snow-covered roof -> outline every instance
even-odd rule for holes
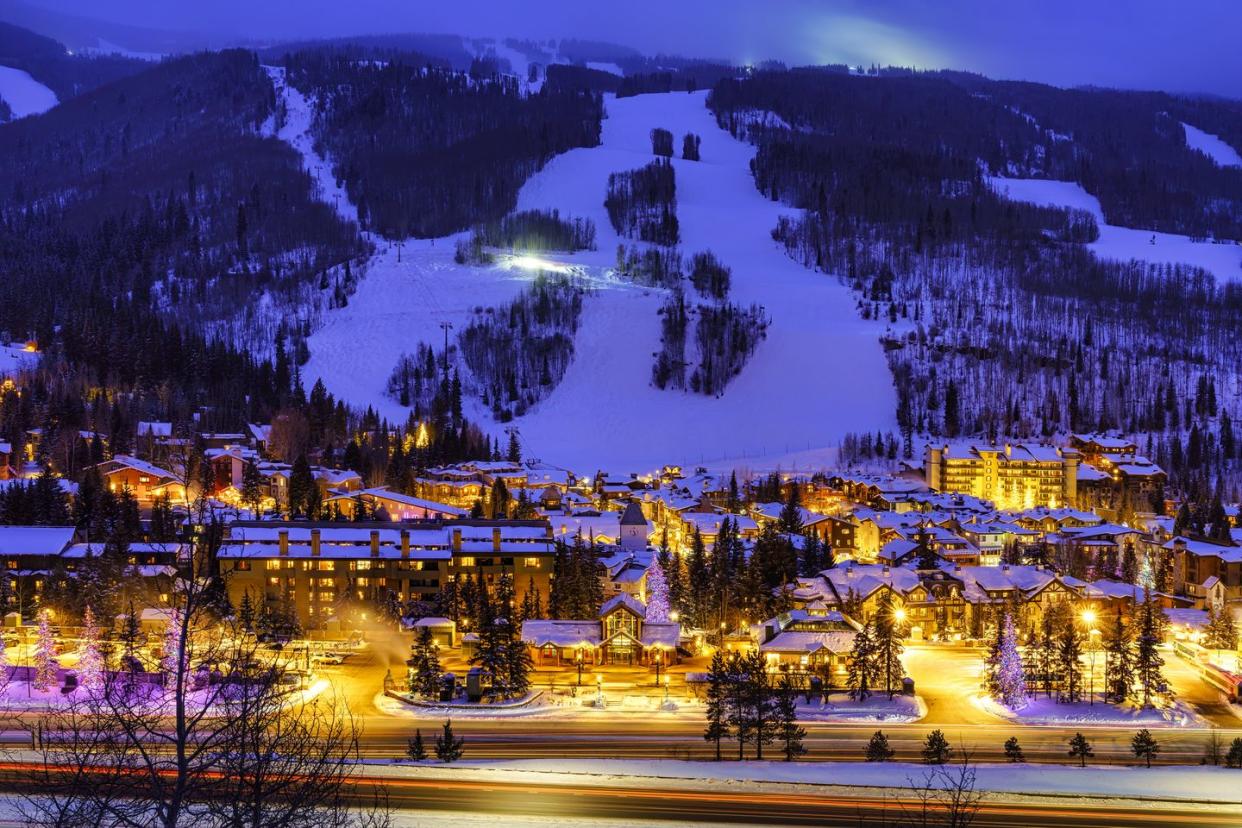
[[[655,647],[665,649],[676,649],[680,638],[680,623],[651,623],[642,624],[641,641],[645,647]]]
[[[127,468],[158,479],[177,480],[177,476],[171,471],[157,466],[147,461],[127,455],[118,454],[100,464],[103,474],[107,475]]]
[[[646,607],[641,601],[627,593],[622,592],[605,601],[598,614],[601,618],[609,614],[620,607],[624,607],[641,618],[645,618],[646,612]]]
[[[823,650],[836,654],[850,653],[854,645],[856,633],[843,631],[819,632],[785,631],[777,634],[769,641],[759,645],[760,652],[793,653],[810,655]]]
[[[550,644],[559,647],[595,647],[601,643],[601,631],[599,621],[542,620],[528,620],[523,622],[521,629],[521,638],[525,643],[538,647],[546,646]]]
[[[32,555],[37,556],[58,556],[72,543],[75,529],[72,527],[25,526],[0,526],[0,556]]]
[[[435,501],[420,498],[393,491],[385,487],[378,487],[360,491],[356,494],[360,496],[368,496],[402,505],[451,516],[462,517],[467,516],[468,510]]]

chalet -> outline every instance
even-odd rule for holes
[[[1242,601],[1242,546],[1226,545],[1176,536],[1162,545],[1163,549],[1173,556],[1173,573],[1174,589],[1193,599],[1198,607],[1204,607],[1209,596],[1209,590],[1214,590],[1227,603]]]
[[[535,664],[539,666],[562,666],[575,664],[579,661],[595,665],[647,665],[660,661],[665,664],[677,663],[678,657],[677,647],[680,639],[680,624],[671,622],[647,622],[646,605],[623,592],[604,602],[596,620],[528,620],[522,623],[521,638],[529,648]]]
[[[789,611],[753,627],[752,636],[770,668],[797,673],[821,675],[829,678],[830,685],[844,686],[847,666],[858,633],[863,626],[837,609],[814,613],[806,609]]]
[[[5,480],[10,479],[16,476],[16,472],[12,467],[11,463],[12,459],[12,446],[10,442],[0,441],[0,480]]]
[[[241,445],[233,444],[218,448],[208,448],[204,450],[204,459],[212,466],[214,478],[218,490],[229,487],[240,490],[243,484],[243,475],[247,463],[259,463],[260,457],[256,450]]]
[[[610,597],[617,594],[625,593],[642,602],[646,603],[646,579],[654,554],[652,550],[630,550],[620,549],[614,553],[598,560],[602,569],[601,578],[605,596]]]
[[[95,467],[110,490],[117,492],[128,489],[141,504],[149,504],[166,493],[175,503],[186,499],[186,486],[180,474],[131,456],[119,454]]]

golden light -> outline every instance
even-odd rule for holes
[[[510,257],[507,261],[509,265],[521,269],[531,271],[543,271],[564,274],[569,273],[569,267],[538,256],[524,254]]]
[[[894,612],[894,617],[898,622],[902,622],[906,619],[907,615],[906,611],[902,608],[897,608]]]
[[[1097,619],[1097,615],[1094,610],[1089,609],[1082,612],[1082,619],[1084,623],[1090,626],[1094,625]]]
[[[678,611],[675,610],[669,613],[669,617],[670,621],[674,622],[678,621],[680,616]]]
[[[430,442],[429,433],[425,422],[419,422],[415,438],[415,447],[419,449],[424,449],[428,447]]]
[[[28,353],[34,353],[38,351],[38,347],[36,341],[29,341],[24,344],[23,350]]]
[[[596,673],[595,676],[596,682],[598,686],[602,687],[603,679],[602,674]]]

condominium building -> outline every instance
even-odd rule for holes
[[[1076,451],[1042,444],[1008,443],[1002,446],[973,443],[927,445],[925,456],[925,476],[927,485],[938,491],[965,493],[994,502],[999,508],[1019,510],[1042,506],[1056,507],[1075,504],[1077,499],[1077,475],[1079,456]]]

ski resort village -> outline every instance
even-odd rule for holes
[[[0,11],[0,821],[0,825],[327,828],[487,824],[1022,826],[1242,825],[1242,156],[1242,91],[1177,61],[1176,80],[1072,72],[1043,54],[1038,67],[978,59],[981,75],[908,44],[898,24],[833,17],[834,59],[777,50],[770,61],[721,34],[716,60],[575,37],[470,36],[324,30],[303,10],[282,14],[307,26],[232,34],[108,22],[109,0],[83,18],[18,1]],[[794,14],[777,3],[763,15],[732,9],[761,32]],[[507,10],[497,7],[460,26],[497,26]],[[858,45],[886,43],[882,61]]]

